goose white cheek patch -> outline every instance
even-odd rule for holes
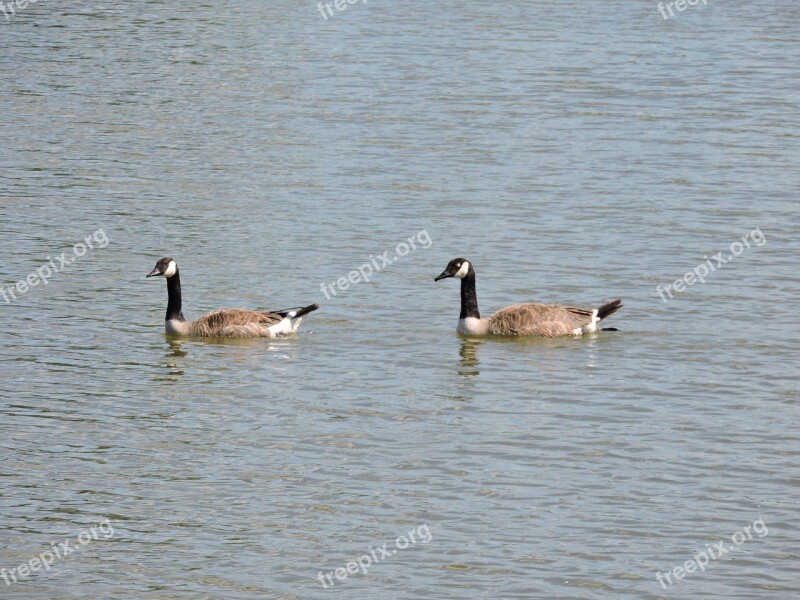
[[[458,271],[454,276],[456,278],[461,279],[465,278],[469,270],[470,264],[470,263],[466,261],[462,263],[462,265]]]
[[[175,262],[176,261],[171,261],[168,266],[167,270],[165,271],[164,276],[168,278],[174,276],[177,270],[177,266]]]

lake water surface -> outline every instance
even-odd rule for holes
[[[64,253],[72,263],[7,304],[0,296],[0,568],[10,571],[69,539],[78,550],[0,589],[2,598],[213,599],[516,598],[520,599],[795,598],[800,592],[799,282],[800,5],[783,1],[701,3],[664,21],[653,1],[366,2],[323,19],[314,2],[40,2],[0,20],[3,53],[0,89],[0,284],[5,290]],[[467,340],[457,337],[458,282],[432,280],[457,255],[474,261],[483,314],[523,299],[591,306],[621,296],[626,307],[607,322],[620,331],[564,340]],[[222,341],[173,341],[164,337],[165,284],[145,277],[160,256],[173,256],[181,268],[187,318],[222,306],[270,309],[320,302],[295,339]],[[758,228],[764,239],[664,303],[657,292]],[[724,557],[663,587],[656,578],[749,526],[760,519],[765,526]],[[397,261],[327,300],[321,288],[385,252]],[[365,554],[381,559],[340,581],[334,574]],[[422,232],[432,241],[397,258],[397,245]],[[94,233],[95,247],[77,258],[72,247]],[[85,546],[77,537],[109,520]],[[411,532],[416,539],[401,550],[394,540]]]

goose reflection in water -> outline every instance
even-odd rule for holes
[[[463,377],[473,377],[480,374],[479,368],[479,361],[477,355],[477,349],[481,342],[473,338],[463,338],[459,353],[461,357],[459,375]]]

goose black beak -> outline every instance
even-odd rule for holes
[[[148,278],[161,275],[161,274],[156,266],[146,277],[147,278]]]
[[[438,276],[433,280],[436,282],[449,277],[452,277],[452,275],[451,275],[445,271]]]

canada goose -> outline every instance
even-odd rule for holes
[[[240,309],[225,309],[217,310],[191,321],[186,321],[182,313],[182,304],[180,278],[178,267],[175,261],[167,256],[158,261],[147,277],[163,276],[167,279],[168,303],[165,320],[165,330],[168,335],[195,337],[273,337],[297,332],[303,316],[318,309],[320,305],[314,304],[307,306],[272,312],[263,312]]]
[[[498,311],[487,318],[481,319],[477,303],[475,270],[470,262],[463,258],[456,258],[451,261],[435,281],[451,277],[461,279],[461,311],[457,331],[466,335],[491,335],[557,337],[597,332],[598,322],[622,308],[621,299],[613,300],[594,310],[547,304],[524,303],[508,306]]]

